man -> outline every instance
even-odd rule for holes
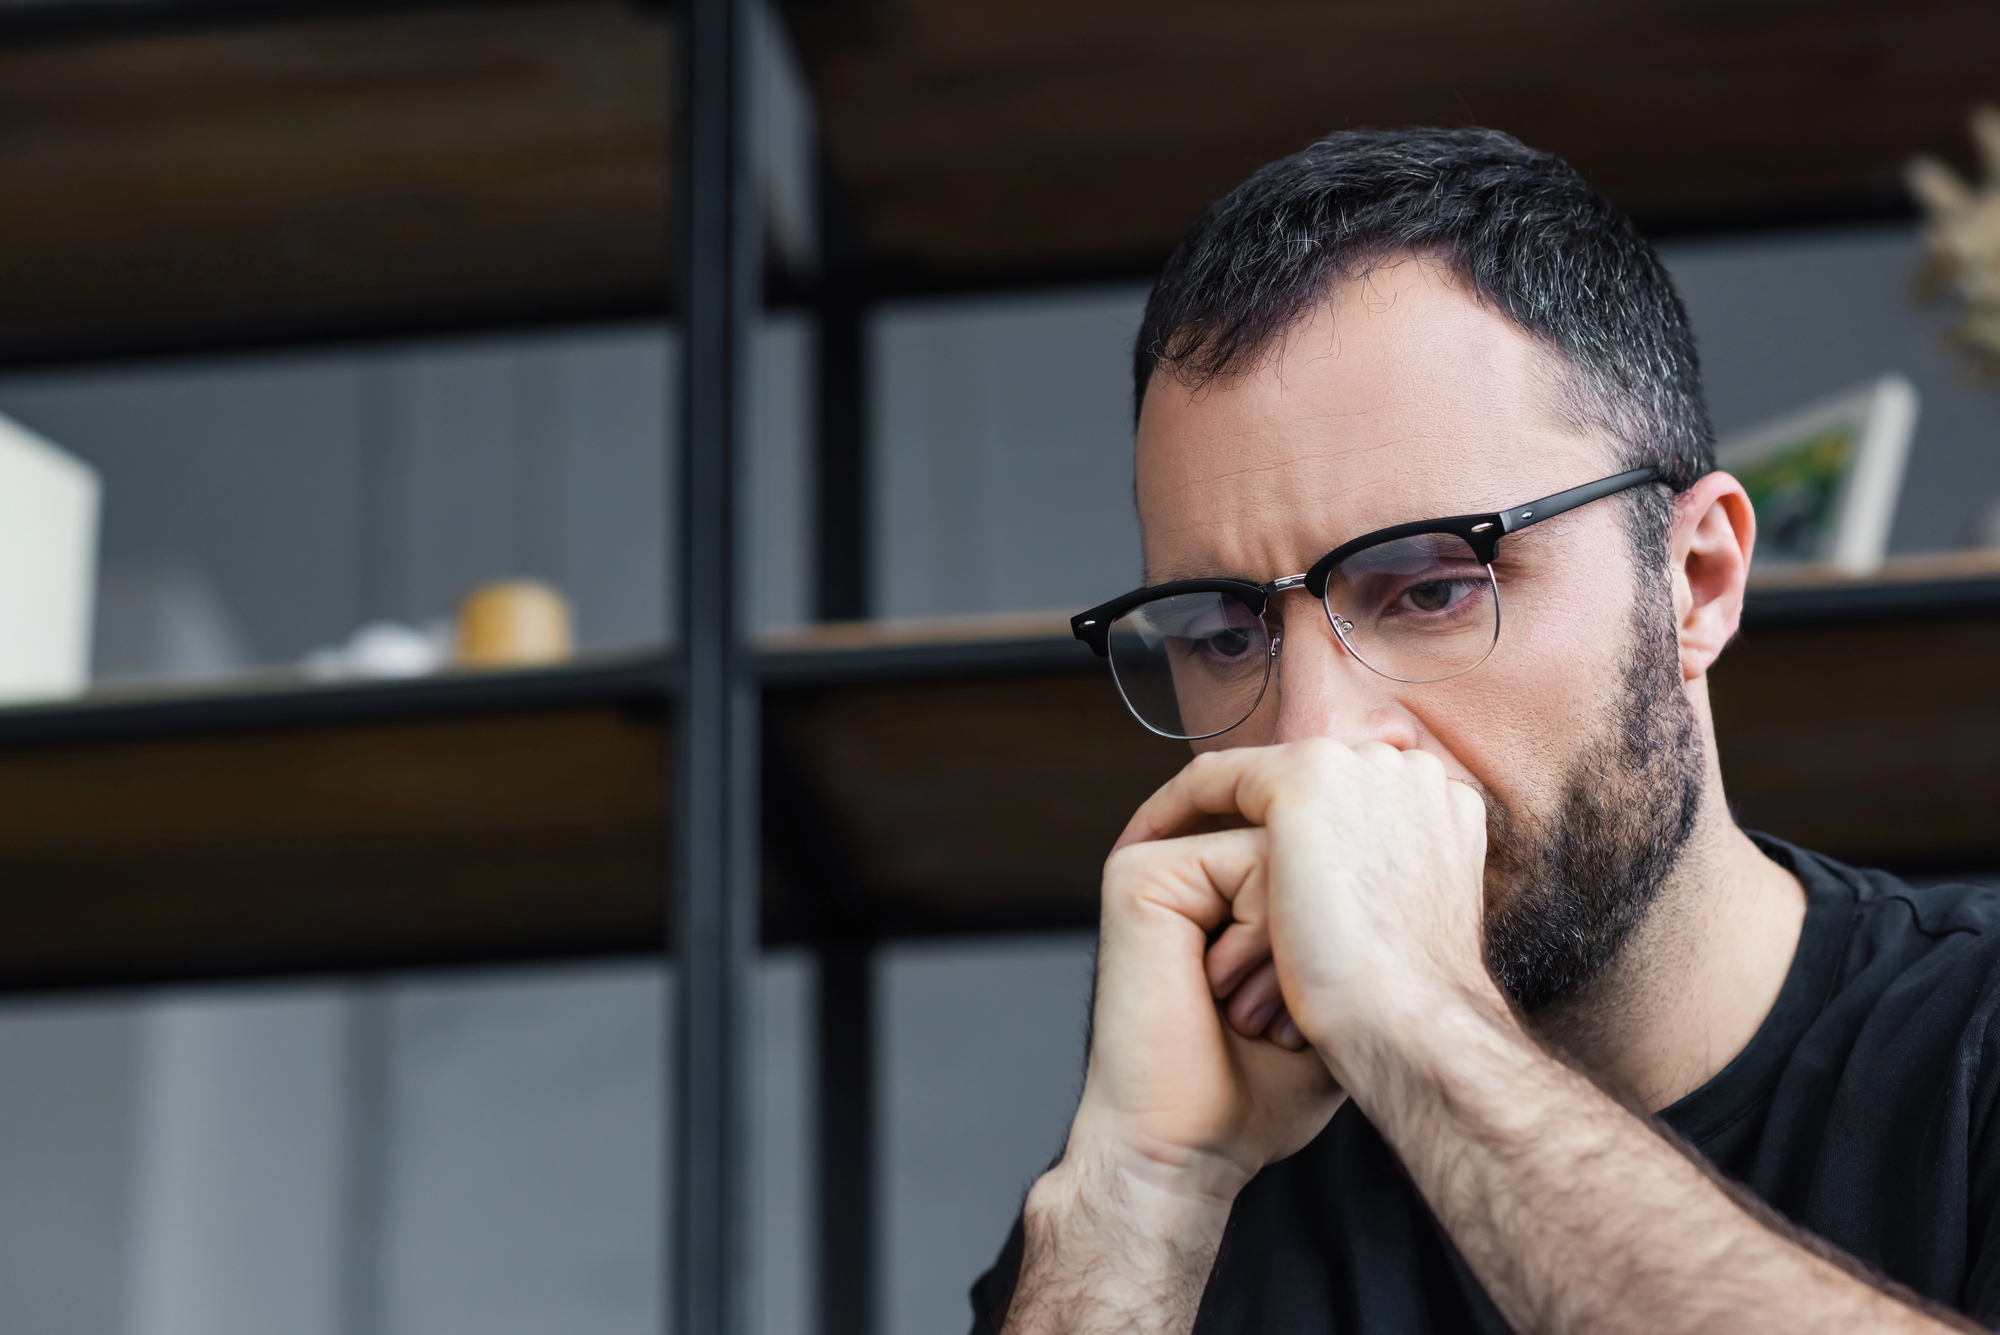
[[[1345,1331],[1932,1331],[2000,1318],[2000,1128],[1990,1116],[2000,1089],[2000,895],[1964,887],[1918,890],[1737,829],[1721,787],[1706,675],[1737,628],[1756,525],[1744,488],[1714,467],[1692,340],[1666,274],[1634,228],[1562,163],[1488,131],[1337,134],[1258,173],[1199,222],[1158,280],[1137,342],[1137,493],[1148,587],[1076,618],[1143,724],[1193,742],[1195,760],[1136,813],[1106,865],[1091,1049],[1083,1095],[1061,1160],[1034,1185],[1001,1263],[974,1288],[978,1332]]]

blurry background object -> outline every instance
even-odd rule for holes
[[[92,659],[92,680],[99,685],[135,680],[183,682],[225,677],[252,667],[256,656],[239,622],[210,578],[193,565],[136,565],[107,562],[98,579]]]
[[[1717,464],[1735,474],[1747,489],[1758,517],[1757,562],[1826,562],[1843,574],[1865,576],[1882,565],[1909,448],[1918,417],[1918,396],[1908,377],[1892,372],[1864,385],[1748,429],[1718,443]]]
[[[468,595],[461,606],[458,619],[455,662],[463,667],[490,668],[546,665],[566,661],[573,653],[570,612],[562,595],[544,582],[516,579],[485,585]]]
[[[2000,501],[1988,508],[1975,527],[1972,536],[1972,546],[1991,550],[2000,548]]]
[[[302,659],[299,666],[307,677],[317,681],[389,680],[428,676],[448,663],[455,630],[447,619],[421,629],[393,621],[371,622],[357,629],[343,644],[313,651]]]
[[[1955,331],[1957,340],[1971,356],[1975,372],[1987,378],[2000,378],[2000,109],[1984,105],[1971,115],[1972,136],[1984,170],[1985,181],[1972,185],[1941,160],[1925,155],[1914,158],[1907,169],[1908,183],[1928,215],[1926,262],[1920,276],[1920,291],[1933,298],[1952,292],[1963,304],[1963,313]]]
[[[88,679],[100,485],[94,469],[10,420],[0,416],[0,702],[60,697],[80,693]]]

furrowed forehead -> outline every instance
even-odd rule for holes
[[[1390,524],[1504,507],[1600,476],[1615,453],[1602,433],[1581,429],[1564,407],[1563,375],[1545,347],[1474,295],[1450,268],[1412,258],[1342,285],[1276,341],[1253,367],[1194,389],[1161,371],[1143,407],[1136,445],[1137,491],[1149,581],[1226,572],[1260,580],[1302,568],[1337,543]]]

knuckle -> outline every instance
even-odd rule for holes
[[[1469,821],[1477,821],[1483,825],[1486,814],[1486,804],[1483,796],[1468,783],[1456,782],[1451,785],[1453,791],[1452,796],[1461,815]]]
[[[1346,749],[1334,739],[1324,736],[1312,736],[1301,740],[1293,744],[1291,749],[1300,755],[1313,756],[1327,756]]]
[[[1102,923],[1108,925],[1128,918],[1139,901],[1141,882],[1135,877],[1113,877],[1107,867],[1107,874],[1101,890],[1099,910]]]
[[[1146,860],[1147,844],[1131,844],[1116,849],[1107,857],[1104,868],[1105,885],[1108,892],[1115,885],[1122,885],[1134,879],[1141,871]]]
[[[1314,737],[1297,742],[1290,750],[1291,767],[1298,771],[1309,774],[1324,774],[1335,770],[1350,760],[1354,753],[1349,748],[1330,738]]]
[[[1425,750],[1415,749],[1402,753],[1403,762],[1410,771],[1427,781],[1443,780],[1446,773],[1444,764],[1437,756]]]
[[[1200,775],[1212,770],[1222,763],[1223,751],[1203,751],[1195,753],[1185,766],[1183,773],[1191,775]]]

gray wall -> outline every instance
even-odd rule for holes
[[[899,304],[883,312],[873,325],[873,598],[876,615],[892,618],[1083,607],[1137,583],[1139,556],[1131,493],[1130,346],[1146,293],[1141,287]]]
[[[618,1335],[657,1328],[660,1296],[666,995],[660,971],[633,967],[583,973],[416,980],[394,986],[387,997],[389,1046],[377,1176],[381,1195],[374,1223],[370,1328],[385,1335],[537,1335],[558,1330],[579,1335]]]
[[[1089,933],[965,943],[914,943],[891,948],[880,962],[879,1176],[881,1329],[884,1335],[919,1335],[964,1330],[969,1324],[968,1288],[996,1257],[1030,1184],[1060,1150],[1081,1088],[1084,1032],[1095,943]]]
[[[471,587],[496,578],[531,576],[554,582],[572,601],[579,643],[586,650],[658,645],[666,636],[672,579],[670,436],[674,339],[658,327],[630,326],[257,357],[0,376],[0,410],[98,466],[106,484],[100,558],[120,590],[197,583],[213,591],[252,663],[289,663],[312,648],[338,643],[363,622],[386,618],[418,624],[448,614]],[[753,340],[746,477],[751,523],[745,538],[756,625],[797,623],[809,614],[811,330],[796,316],[768,320]]]
[[[662,1159],[670,974],[637,963],[407,977],[380,983],[226,987],[0,1008],[0,1324],[21,1335],[496,1335],[647,1335],[659,1329],[668,1161]],[[996,1254],[1028,1184],[1059,1148],[1079,1086],[1092,940],[1079,934],[890,947],[880,961],[880,1274],[884,1333],[911,1335],[965,1325],[967,1286]],[[760,1332],[789,1335],[814,1332],[812,962],[796,951],[768,954],[759,973],[753,1223]]]
[[[11,1004],[0,1015],[0,1326],[27,1335],[110,1335],[121,1330],[125,1312],[134,1188],[133,1117],[138,1098],[139,1017],[129,1004],[72,1001]]]
[[[361,1335],[652,1335],[661,1328],[663,1234],[670,974],[638,963],[408,977],[383,983],[234,987],[0,1007],[0,1327],[20,1335]],[[760,1331],[775,1335],[811,1332],[810,1161],[813,1127],[809,961],[782,952],[767,956],[759,975],[753,1225]]]

